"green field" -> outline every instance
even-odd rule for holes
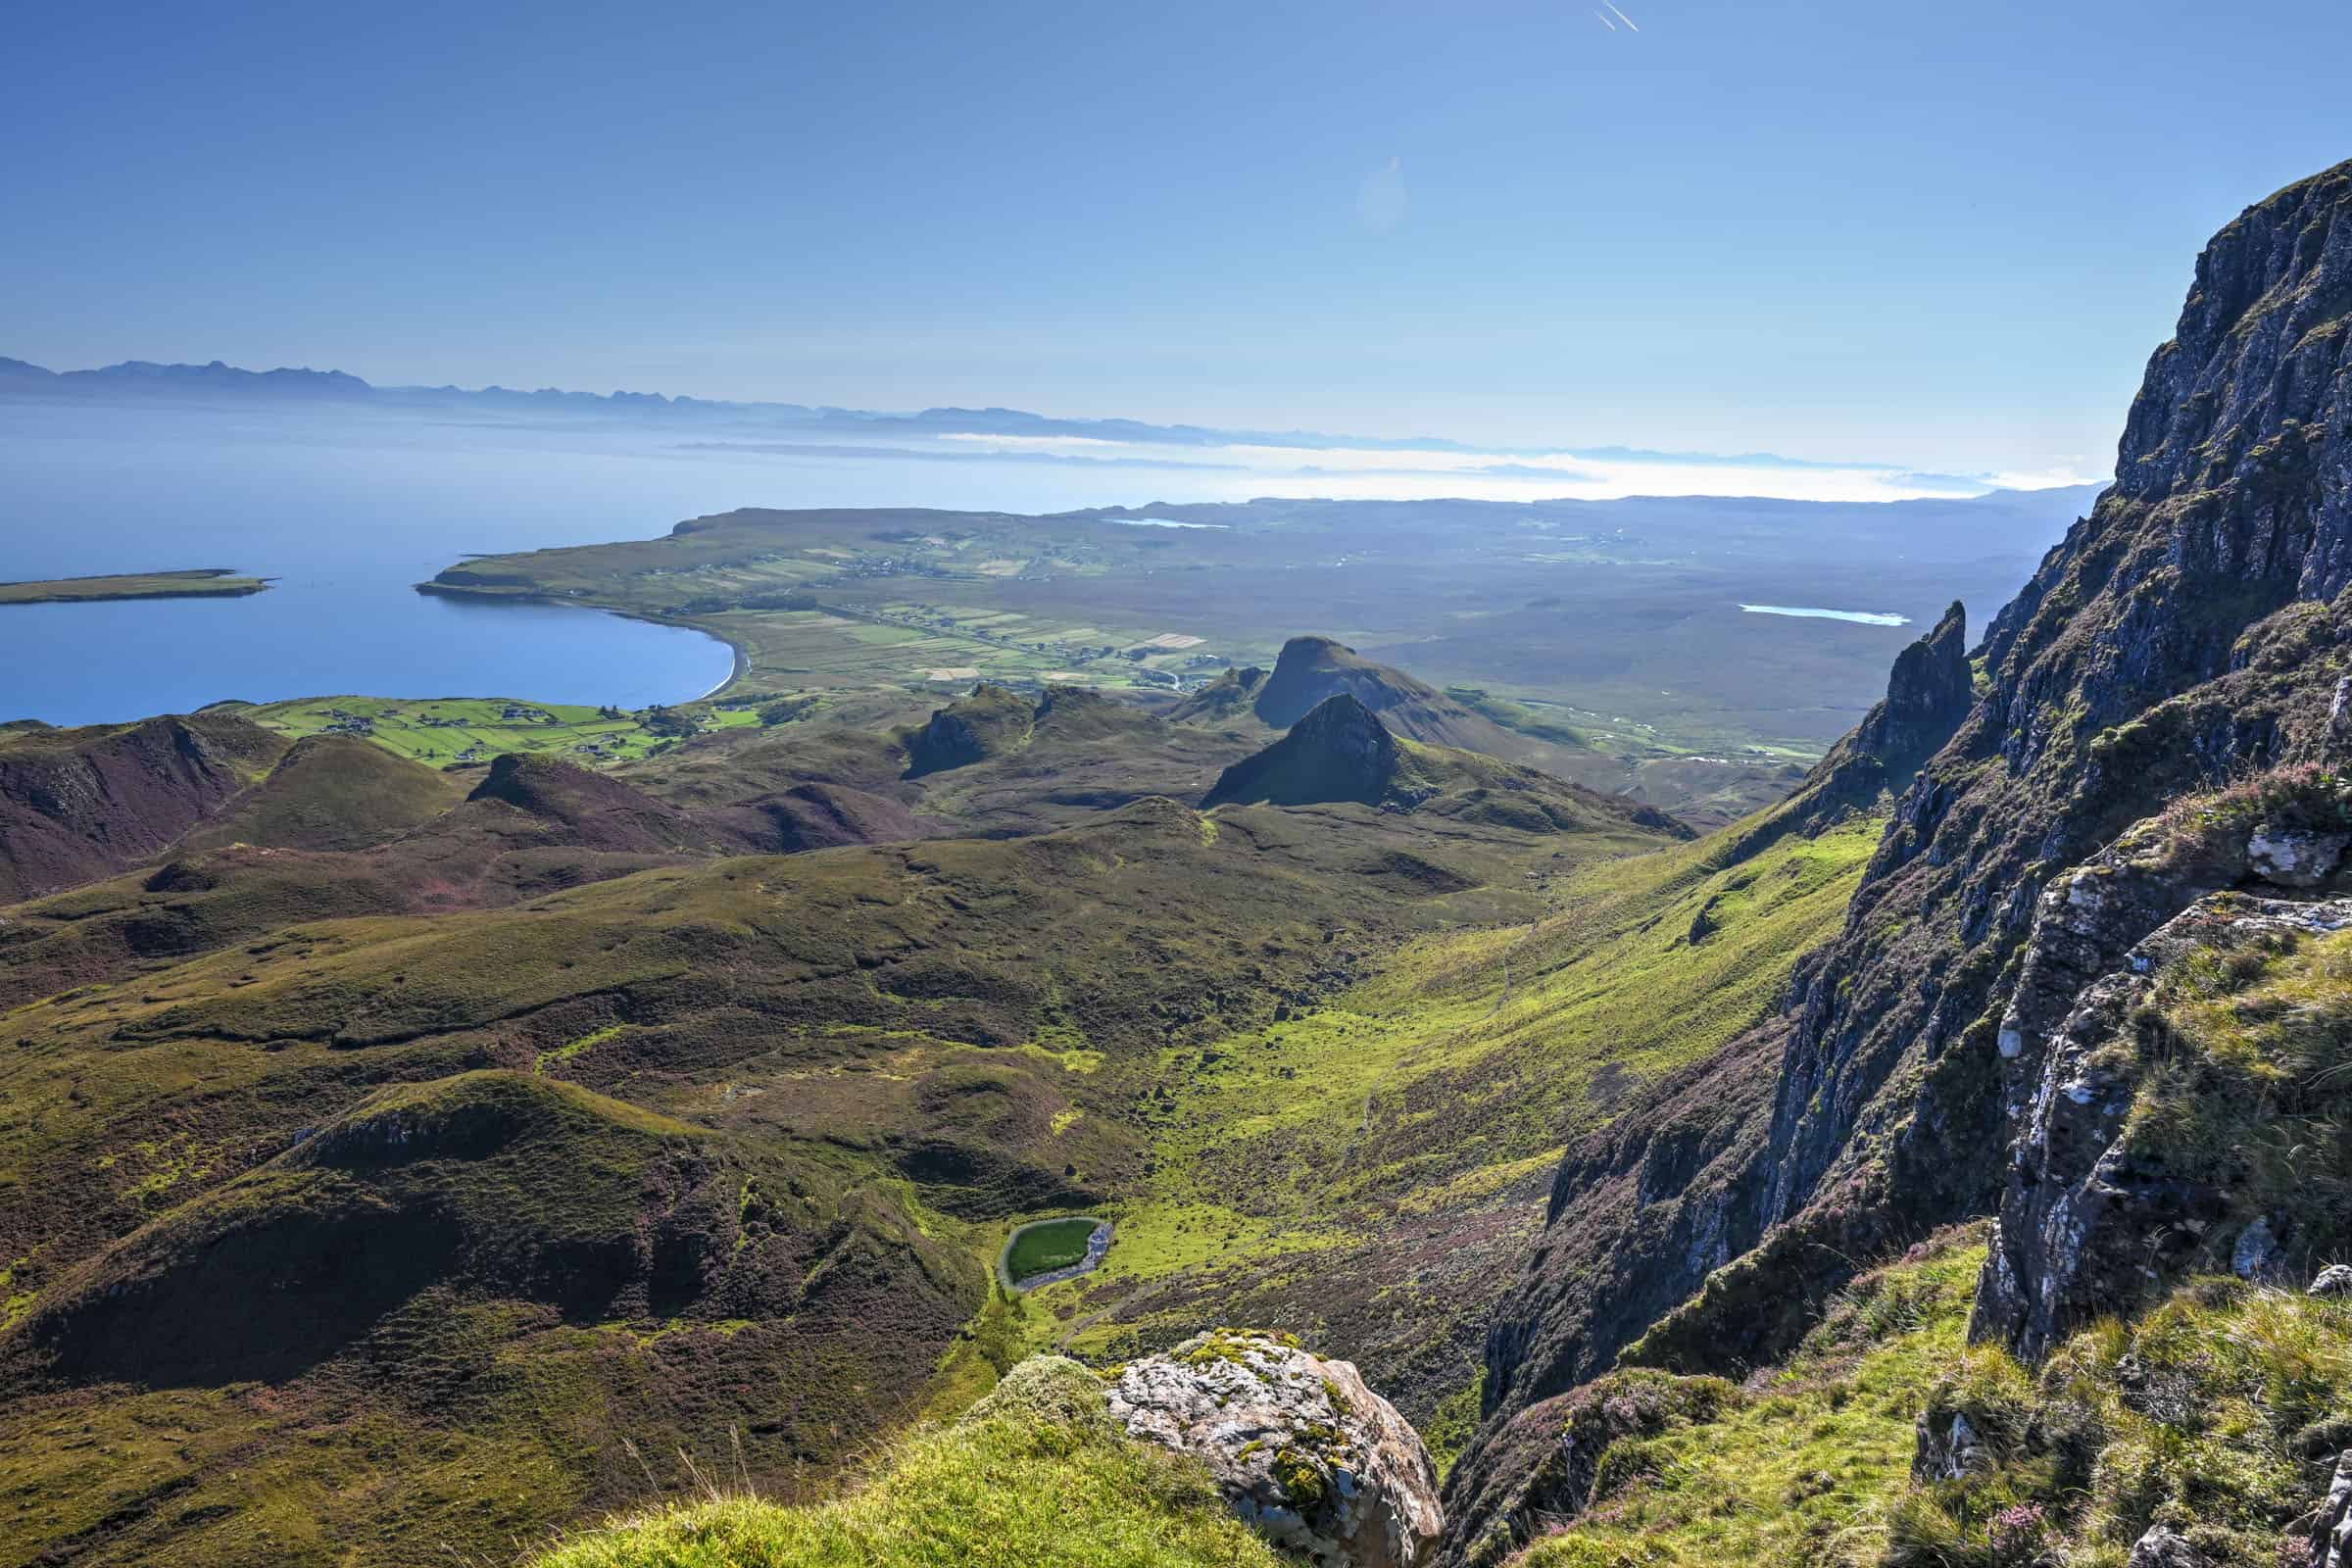
[[[1640,527],[1595,531],[1585,521],[1517,509],[1415,508],[1268,501],[1200,511],[1206,525],[1195,532],[1129,528],[1098,515],[893,511],[744,511],[690,520],[661,538],[469,559],[422,586],[435,593],[590,605],[705,631],[736,647],[741,663],[727,694],[953,692],[984,678],[1026,690],[1047,683],[1172,692],[1200,688],[1228,665],[1267,664],[1290,636],[1323,634],[1448,687],[1496,723],[1582,753],[1578,781],[1634,795],[1708,827],[1780,800],[1807,763],[1883,695],[1888,662],[1918,628],[1795,621],[1743,613],[1739,603],[1800,592],[1830,602],[1886,603],[1919,621],[1955,596],[1995,603],[2037,554],[2021,546],[2011,566],[1881,560],[1880,524],[1843,516],[1836,548],[1780,514],[1719,516],[1730,505],[1644,512]]]
[[[1085,1259],[1090,1238],[1101,1221],[1092,1217],[1074,1217],[1043,1221],[1020,1227],[1007,1244],[1004,1256],[1004,1276],[1014,1285],[1039,1275],[1073,1266]]]
[[[266,590],[268,579],[236,575],[226,568],[201,568],[144,573],[115,574],[0,583],[0,605],[91,602],[137,599],[244,597]]]
[[[674,710],[647,710],[631,712],[576,705],[541,704],[495,698],[412,700],[335,695],[243,708],[243,715],[270,729],[298,738],[322,733],[355,734],[411,760],[442,766],[488,761],[502,753],[554,753],[590,766],[636,760],[668,748],[685,735],[722,728],[757,727],[759,712],[749,706],[698,704]]]

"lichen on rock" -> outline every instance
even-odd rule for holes
[[[1280,1546],[1323,1568],[1417,1568],[1434,1545],[1442,1526],[1436,1471],[1417,1434],[1388,1401],[1369,1388],[1351,1363],[1321,1358],[1285,1337],[1221,1329],[1195,1336],[1165,1353],[1131,1362],[1118,1371],[1109,1391],[1109,1413],[1129,1434],[1202,1460],[1234,1509]]]

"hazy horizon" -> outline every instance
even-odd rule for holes
[[[2150,350],[2169,334],[2196,247],[2252,200],[2342,158],[2341,9],[2303,0],[2240,27],[2201,6],[1984,4],[1963,14],[1654,0],[1619,25],[1587,7],[1494,2],[1460,12],[1331,3],[1161,14],[880,6],[834,15],[737,6],[689,22],[424,6],[369,18],[238,8],[113,21],[49,9],[26,18],[22,45],[44,62],[0,111],[18,160],[6,181],[13,241],[0,264],[0,345],[38,364],[74,368],[132,358],[341,368],[380,383],[632,388],[865,408],[987,405],[1235,428],[1453,436],[1501,453],[1568,446],[1745,454],[1945,474],[2096,477]],[[2249,84],[2218,137],[2162,90],[2183,77]]]
[[[450,409],[522,429],[540,418],[577,419],[569,433],[627,437],[662,432],[670,455],[692,458],[886,461],[975,466],[1008,464],[1101,470],[1182,476],[1186,482],[1171,493],[1163,479],[1152,499],[1242,499],[1259,495],[1351,499],[1616,500],[1646,496],[1856,502],[1965,498],[1994,491],[2047,489],[2106,482],[2106,469],[1931,473],[1888,462],[1803,460],[1767,452],[1704,453],[1600,446],[1526,447],[1482,444],[1461,431],[1374,436],[1303,429],[1257,431],[1142,422],[1119,413],[917,407],[881,411],[840,409],[797,400],[734,404],[672,388],[583,389],[380,383],[363,375],[377,403],[239,388],[236,377],[270,371],[353,375],[344,366],[265,367],[215,361],[199,366],[133,360],[107,367],[33,367],[61,377],[0,385],[0,405],[107,409],[143,416],[203,409],[269,415],[425,416]],[[172,378],[119,373],[139,368],[226,372],[227,388],[200,376]],[[1053,510],[1049,490],[1011,499],[1013,510]],[[1139,504],[1147,497],[1097,489],[1086,504]],[[653,409],[619,400],[662,397],[680,406]]]

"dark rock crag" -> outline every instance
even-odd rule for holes
[[[2212,886],[2199,875],[2172,874],[2124,894],[2088,931],[2034,930],[2050,897],[2125,830],[2179,798],[2279,763],[2345,760],[2352,613],[2352,163],[2281,191],[2228,225],[2205,251],[2175,339],[2155,352],[2121,441],[2116,480],[1988,630],[1964,716],[1910,780],[1880,763],[1898,800],[1840,937],[1799,963],[1785,1009],[1709,1060],[1666,1081],[1563,1162],[1545,1231],[1490,1333],[1486,1429],[1456,1475],[1478,1475],[1514,1417],[1598,1374],[1622,1354],[1684,1371],[1738,1370],[1780,1353],[1854,1268],[1946,1222],[2000,1207],[2023,1085],[2037,1084],[2080,996]],[[1858,775],[1823,791],[1855,752],[1930,744],[1963,689],[1955,616],[1899,667],[1888,701],[1815,774],[1807,794],[1851,799]],[[1530,1524],[1448,1497],[1448,1560]]]
[[[2172,1158],[2127,1132],[2127,1120],[2151,1060],[2129,1047],[2138,1013],[2166,963],[2194,949],[2251,948],[2352,928],[2352,898],[2309,903],[2223,894],[2201,899],[2131,949],[2117,967],[2086,986],[2041,1052],[2038,1073],[2007,1109],[2016,1132],[1992,1242],[1977,1298],[1971,1333],[2038,1357],[2085,1323],[2152,1296],[2192,1267],[2230,1269],[2267,1284],[2281,1283],[2287,1252],[2265,1216],[2236,1214],[2225,1171]],[[2050,890],[2040,926],[2064,920],[2117,877],[2102,863]]]
[[[1396,740],[1367,707],[1352,695],[1343,693],[1327,699],[1297,721],[1289,734],[1266,749],[1226,768],[1203,800],[1204,808],[1232,801],[1253,801],[1292,805],[1348,801],[1369,805],[1382,801],[1398,772],[1399,753]]]
[[[957,702],[934,711],[927,723],[906,733],[908,763],[905,776],[910,779],[962,767],[1025,748],[1033,735],[1038,716],[1030,702],[1004,687],[983,683]]]

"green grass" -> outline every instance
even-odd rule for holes
[[[1907,1487],[1918,1416],[1965,1346],[1966,1322],[1984,1248],[1954,1239],[1923,1258],[1860,1278],[1787,1366],[1737,1391],[1717,1379],[1688,1379],[1642,1370],[1614,1373],[1594,1386],[1586,1409],[1604,1435],[1592,1503],[1575,1527],[1532,1546],[1513,1568],[1698,1568],[1733,1563],[1758,1568],[1815,1568],[1841,1561],[1868,1563],[1872,1551],[1855,1545]],[[1627,1420],[1626,1410],[1664,1412]]]
[[[1035,1303],[1062,1318],[1061,1343],[1093,1358],[1117,1359],[1178,1337],[1208,1314],[1298,1322],[1377,1306],[1396,1329],[1353,1350],[1382,1390],[1422,1420],[1476,1381],[1485,1313],[1537,1228],[1563,1140],[1604,1125],[1632,1087],[1716,1050],[1769,1007],[1798,955],[1835,932],[1877,838],[1876,823],[1861,819],[1814,839],[1787,838],[1743,864],[1717,865],[1728,834],[1627,858],[1576,863],[1537,884],[1555,913],[1534,923],[1432,933],[1383,954],[1365,980],[1287,1018],[1162,1050],[1143,1118],[1152,1135],[1149,1177],[1115,1205],[1120,1243],[1104,1266]],[[1410,1250],[1422,1231],[1450,1232],[1452,1258]]]
[[[1186,1461],[1128,1441],[1111,1427],[1092,1376],[1069,1363],[1030,1363],[959,1426],[916,1436],[897,1447],[866,1488],[837,1501],[788,1508],[738,1495],[656,1510],[564,1542],[532,1561],[531,1568],[1277,1568],[1282,1559],[1227,1510],[1203,1471]]]
[[[1786,841],[1751,862],[1709,874],[1710,841],[1578,868],[1546,891],[1560,913],[1531,925],[1424,937],[1386,957],[1376,977],[1325,1005],[1205,1048],[1164,1054],[1174,1110],[1156,1145],[1164,1167],[1190,1176],[1186,1196],[1258,1213],[1332,1214],[1380,1198],[1423,1208],[1448,1183],[1470,1198],[1486,1183],[1523,1178],[1569,1135],[1605,1123],[1617,1085],[1669,1071],[1717,1048],[1763,1011],[1797,956],[1835,925],[1877,835],[1861,821],[1817,839]],[[1715,925],[1695,944],[1687,935],[1700,907]]]
[[[1574,1419],[1603,1423],[1593,1494],[1583,1515],[1511,1559],[1512,1568],[1708,1568],[1731,1562],[1765,1568],[2122,1568],[2135,1540],[2158,1521],[2184,1531],[2210,1568],[2277,1568],[2290,1524],[2323,1494],[2336,1452],[2352,1439],[2352,1305],[2218,1279],[2190,1280],[2140,1319],[2103,1321],[2074,1336],[2038,1369],[2022,1366],[1997,1348],[1968,1345],[1965,1333],[1983,1248],[1958,1233],[1853,1282],[1786,1365],[1740,1388],[1644,1370],[1614,1373],[1595,1384]],[[1912,1480],[1921,1421],[1939,1431],[1963,1413],[1992,1457],[1988,1467],[1959,1482]],[[1676,1396],[1704,1384],[1720,1392],[1703,1402]],[[1667,1411],[1656,1419],[1627,1420],[1634,1410]]]
[[[269,584],[265,578],[235,575],[224,567],[141,573],[112,574],[0,583],[0,606],[16,604],[67,603],[144,599],[243,597],[264,591]]]
[[[2140,1160],[2228,1190],[2240,1218],[2269,1215],[2275,1227],[2294,1236],[2301,1254],[2332,1260],[2352,1242],[2352,1148],[2344,1139],[2347,1083],[2352,1083],[2352,932],[2226,948],[2199,947],[2173,960],[2160,975],[2152,1001],[2156,1018],[2143,1020],[2139,1038],[2108,1048],[2135,1058],[2124,1063],[2139,1081],[2121,1143]]]
[[[443,767],[462,760],[486,762],[501,753],[554,753],[590,765],[636,760],[666,748],[676,737],[648,723],[652,710],[612,716],[594,707],[489,698],[404,699],[340,696],[295,700],[241,709],[243,715],[270,730],[296,737],[328,733],[355,733],[405,759]],[[697,705],[681,710],[695,727],[757,726],[758,714],[749,709],[711,709]]]
[[[1092,1233],[1100,1221],[1089,1216],[1036,1222],[1020,1228],[1006,1245],[1003,1261],[1004,1276],[1015,1284],[1035,1276],[1075,1265],[1084,1259]]]

